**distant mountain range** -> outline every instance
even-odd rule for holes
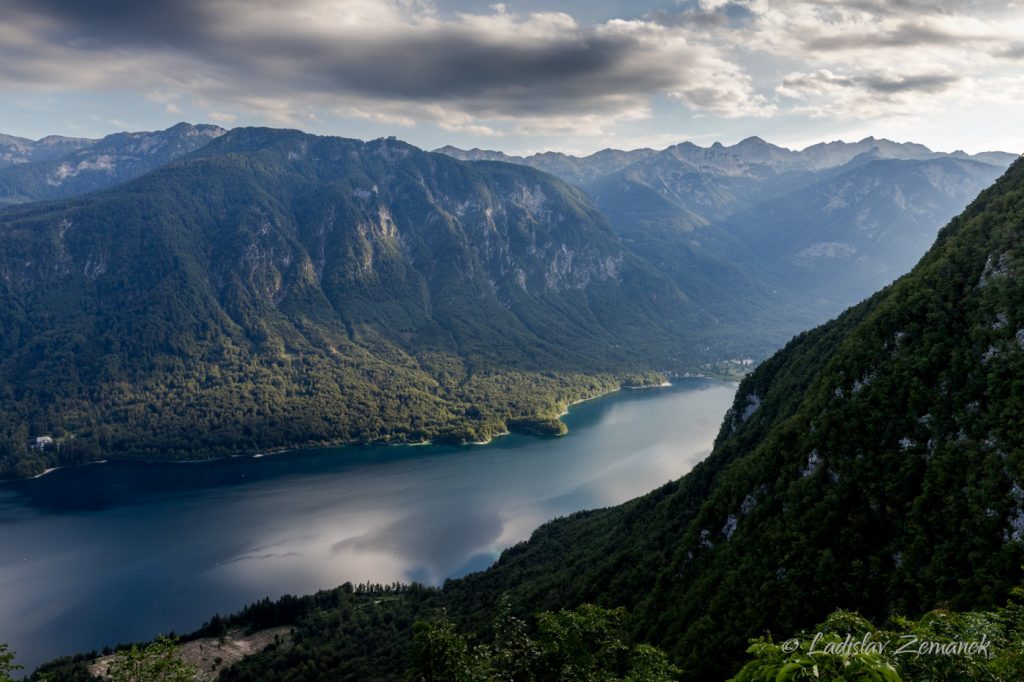
[[[919,145],[869,137],[855,143],[829,142],[793,152],[752,136],[733,146],[713,145],[706,148],[687,142],[662,150],[602,151],[583,158],[551,153],[516,158],[495,152],[444,147],[437,151],[465,160],[501,160],[543,169],[583,188],[632,248],[670,275],[683,291],[697,292],[694,298],[726,318],[757,319],[767,325],[783,309],[805,309],[805,324],[820,322],[863,298],[910,268],[932,243],[938,225],[946,223],[980,191],[994,181],[1017,156],[1002,152],[943,154]]]
[[[727,335],[754,333],[770,350],[798,331],[830,317],[906,271],[930,245],[936,225],[946,222],[1017,157],[1005,152],[939,154],[922,145],[869,137],[854,143],[828,142],[793,151],[752,137],[730,147],[717,143],[705,148],[686,142],[665,149],[605,150],[581,158],[551,151],[522,158],[480,149],[466,151],[449,146],[436,150],[457,159],[522,164],[553,174],[583,189],[608,219],[626,247],[672,279],[676,287]],[[100,140],[52,136],[36,141],[0,135],[0,204],[69,198],[124,183],[198,149],[226,131],[216,126],[181,123],[164,131],[114,134]]]
[[[163,131],[118,133],[96,140],[50,136],[36,142],[0,135],[0,205],[51,199],[67,198],[106,188],[133,179],[197,149],[226,132],[217,126],[181,123]]]
[[[95,144],[96,140],[55,135],[45,137],[38,140],[33,140],[7,135],[0,133],[0,169],[12,165],[51,160],[72,152]]]
[[[962,151],[950,153],[934,152],[922,144],[902,143],[868,137],[853,143],[838,141],[816,144],[799,151],[778,147],[754,136],[729,147],[716,142],[706,149],[687,141],[659,151],[647,148],[628,151],[607,149],[582,157],[556,152],[543,152],[524,157],[505,154],[499,151],[477,149],[465,150],[449,145],[433,150],[462,160],[475,161],[479,160],[500,161],[534,167],[559,176],[572,183],[582,186],[652,157],[673,158],[693,169],[718,175],[760,177],[795,171],[817,171],[843,166],[862,154],[870,153],[882,158],[909,160],[922,160],[951,157],[1006,167],[1016,159],[1018,155],[996,151],[969,155]]]

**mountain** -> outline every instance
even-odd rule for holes
[[[467,161],[486,160],[518,163],[543,169],[576,184],[586,184],[601,176],[621,170],[634,163],[659,155],[672,156],[696,169],[734,176],[776,174],[789,171],[816,171],[845,165],[861,154],[875,152],[882,158],[910,160],[934,159],[948,156],[1008,167],[1019,155],[1002,152],[985,152],[969,155],[962,151],[945,154],[916,143],[900,143],[882,138],[867,137],[857,142],[835,141],[815,144],[798,151],[776,146],[754,135],[730,147],[717,142],[705,148],[686,141],[659,151],[645,148],[628,151],[607,149],[582,157],[553,152],[538,153],[528,156],[511,156],[499,151],[477,149],[465,150],[449,145],[434,150]],[[589,170],[584,175],[574,175],[581,168]],[[558,169],[569,169],[564,177]]]
[[[65,137],[56,135],[48,136],[36,141],[23,138],[0,134],[0,169],[16,164],[21,164],[54,159],[76,150],[88,147],[97,141],[89,139]]]
[[[1001,172],[996,166],[950,156],[917,160],[885,159],[876,154],[864,154],[822,179],[729,216],[718,224],[756,254],[762,266],[774,272],[784,274],[787,285],[794,290],[808,292],[808,304],[831,316],[909,270],[935,240],[935,226],[949,221],[977,194],[978,188],[991,184]]]
[[[413,636],[415,620],[441,620],[439,650],[461,658],[479,651],[454,637],[456,629],[477,633],[473,643],[506,643],[510,632],[525,635],[533,613],[575,608],[584,603],[628,608],[631,642],[651,642],[668,652],[684,680],[725,680],[745,663],[749,640],[769,633],[777,639],[822,621],[833,642],[864,628],[862,615],[880,622],[894,613],[913,618],[939,607],[916,623],[895,617],[893,627],[952,642],[991,631],[1018,648],[994,652],[1014,666],[1001,675],[965,656],[889,657],[914,673],[903,679],[1019,679],[1022,611],[1018,587],[1024,577],[1024,307],[1024,256],[1019,252],[1024,229],[1024,161],[1019,161],[938,234],[936,242],[910,273],[835,319],[794,339],[742,381],[710,455],[687,475],[633,501],[548,522],[524,542],[505,551],[490,569],[448,582],[441,588],[348,585],[308,597],[264,600],[227,619],[218,616],[191,637],[214,637],[230,628],[291,627],[291,639],[254,654],[224,671],[220,679],[241,681],[306,679],[316,675],[339,679],[402,679],[424,648]],[[748,669],[744,679],[788,679],[787,672],[821,676],[810,656],[792,666],[784,655],[760,674]],[[89,657],[54,662],[55,679],[76,679]],[[580,636],[614,637],[610,628],[590,633],[591,622],[576,618]],[[831,667],[864,663],[856,655],[820,659]],[[780,647],[763,643],[750,651],[760,659],[773,657]],[[581,639],[574,650],[586,653],[591,640]],[[1012,593],[1018,602],[996,612]]]
[[[717,143],[705,148],[686,141],[659,151],[613,152],[608,150],[584,158],[568,157],[560,166],[546,163],[551,154],[504,158],[511,162],[541,167],[583,188],[631,248],[671,276],[676,284],[723,321],[740,329],[746,324],[773,339],[784,339],[841,311],[908,270],[934,240],[936,228],[961,211],[968,201],[997,178],[1017,156],[1000,152],[942,154],[921,145],[868,137],[856,143],[828,142],[793,151],[752,136],[730,147]],[[442,149],[446,153],[469,159],[490,157],[492,152]],[[583,178],[576,168],[587,167],[593,172]],[[616,165],[598,162],[607,157],[619,160]]]
[[[1024,227],[1024,162],[1020,161],[939,233],[937,241],[911,273],[829,323],[796,338],[743,381],[710,456],[685,477],[624,506],[579,514],[544,526],[528,542],[506,551],[492,569],[446,585],[450,609],[470,613],[504,593],[534,611],[589,601],[631,609],[637,638],[663,646],[687,671],[685,679],[721,679],[736,668],[751,636],[807,628],[838,607],[875,617],[919,614],[941,604],[954,608],[988,608],[1000,604],[1021,580],[1024,555],[1024,386],[1016,379],[1024,374],[1024,263],[1018,250]]]
[[[628,151],[606,149],[585,157],[579,157],[557,152],[544,152],[525,157],[508,155],[502,152],[477,149],[463,150],[449,144],[434,151],[465,161],[489,160],[526,165],[551,173],[577,186],[583,186],[599,178],[622,169],[637,161],[656,154],[654,150],[646,148]]]
[[[8,149],[23,149],[15,162],[0,168],[0,204],[11,204],[42,200],[67,198],[110,187],[137,177],[199,148],[226,131],[216,126],[180,123],[166,130],[153,132],[116,133],[99,140],[81,140],[70,138],[48,137],[36,142],[0,137],[0,150],[5,149],[4,140],[16,140]]]
[[[558,413],[572,400],[610,390],[636,372],[685,371],[727,353],[743,353],[749,339],[734,339],[666,277],[628,249],[581,192],[538,170],[502,163],[464,163],[390,139],[364,142],[266,129],[239,129],[217,137],[194,153],[126,184],[78,199],[12,207],[0,213],[0,440],[6,449],[0,468],[8,475],[37,473],[42,467],[109,456],[190,457],[296,444],[361,440],[486,439],[512,426],[559,432]],[[29,440],[46,434],[58,439],[58,448],[28,449]]]

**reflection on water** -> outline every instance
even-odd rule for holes
[[[60,470],[36,480],[0,485],[0,641],[9,642],[23,664],[32,666],[50,657],[123,641],[147,639],[161,631],[193,629],[216,611],[229,612],[263,596],[309,592],[346,582],[412,580],[433,583],[487,567],[503,548],[524,539],[544,521],[582,509],[620,504],[686,472],[708,453],[736,385],[684,379],[671,388],[628,391],[577,406],[566,419],[571,433],[555,440],[511,434],[487,446],[350,447],[190,464],[104,464]]]

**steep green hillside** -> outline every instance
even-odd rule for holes
[[[567,402],[614,388],[635,371],[687,369],[719,353],[744,352],[715,339],[716,327],[672,282],[627,250],[583,194],[541,171],[505,164],[467,164],[389,139],[369,143],[266,129],[236,129],[194,154],[124,186],[78,200],[9,208],[0,214],[0,446],[0,475],[37,473],[45,466],[109,456],[190,457],[296,444],[356,440],[486,439],[516,425],[548,432],[565,428],[555,418]],[[29,451],[29,438],[55,436],[58,446]]]
[[[768,630],[778,633],[809,626],[837,607],[859,611],[874,618],[893,610],[915,615],[942,603],[959,609],[999,605],[1020,578],[1024,550],[1024,300],[1024,163],[1020,162],[940,233],[937,243],[910,274],[829,324],[798,337],[743,382],[710,457],[683,479],[621,507],[585,513],[543,526],[529,542],[506,552],[493,569],[448,585],[449,598],[462,612],[473,613],[504,592],[535,609],[594,600],[635,610],[637,636],[663,646],[688,672],[689,680],[726,675],[740,659],[748,638]]]

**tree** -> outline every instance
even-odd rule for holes
[[[491,679],[489,672],[490,667],[485,653],[478,649],[471,649],[465,638],[460,635],[447,617],[443,617],[439,622],[417,622],[414,627],[415,659],[414,674],[410,677],[415,682],[478,682]]]
[[[491,663],[495,672],[495,678],[504,682],[532,682],[535,678],[533,671],[540,655],[539,645],[530,638],[527,623],[513,614],[510,600],[506,594],[499,602],[498,611],[494,621],[494,638],[492,646]]]
[[[174,639],[160,636],[151,644],[142,649],[133,645],[130,650],[118,653],[109,667],[106,677],[114,682],[193,682],[196,678],[196,670],[181,659],[179,655],[179,647]]]
[[[670,664],[665,653],[656,647],[644,644],[632,646],[623,640],[623,628],[627,615],[624,609],[610,610],[588,604],[569,610],[536,613],[536,636],[531,638],[526,623],[513,615],[508,600],[503,598],[494,623],[493,644],[472,646],[446,618],[436,622],[418,622],[415,627],[416,655],[413,682],[656,682],[670,682],[678,678],[679,670]]]
[[[8,645],[0,643],[0,682],[13,682],[12,672],[22,668],[22,666],[13,663],[15,657],[14,653],[9,651]]]

